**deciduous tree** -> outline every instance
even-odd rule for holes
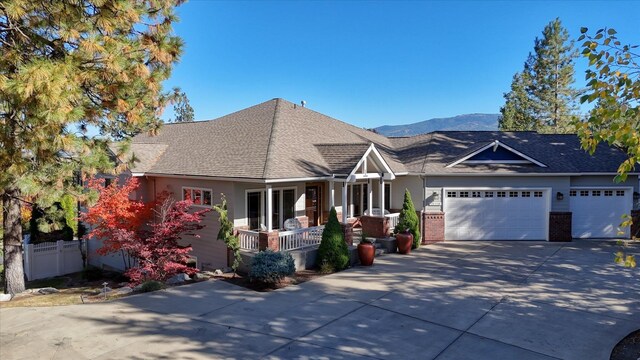
[[[22,234],[20,224],[21,198],[26,194],[34,196],[38,203],[51,202],[75,185],[73,178],[79,172],[86,174],[112,169],[113,165],[108,156],[107,143],[113,139],[124,139],[141,131],[153,131],[161,123],[159,116],[167,97],[162,92],[162,84],[181,53],[182,41],[172,34],[172,25],[176,19],[174,9],[182,0],[73,0],[14,0],[0,3],[0,169],[0,192],[3,204],[5,291],[14,294],[25,290],[22,262]],[[90,138],[76,128],[85,129],[89,126],[96,128],[103,137]]]
[[[204,209],[197,211],[190,211],[191,200],[176,201],[168,194],[161,195],[158,201],[146,203],[138,199],[130,198],[138,187],[138,182],[134,177],[120,185],[115,182],[106,187],[102,187],[102,182],[98,180],[90,182],[90,188],[98,193],[97,202],[86,211],[80,218],[90,226],[91,230],[86,236],[87,241],[102,240],[102,246],[97,252],[102,255],[120,252],[125,263],[125,273],[134,285],[146,280],[165,280],[178,273],[192,274],[198,270],[187,266],[188,256],[192,249],[191,246],[181,246],[178,241],[185,235],[198,237],[196,231],[202,228],[201,221],[204,214],[212,209]]]
[[[583,103],[596,102],[586,121],[576,123],[582,147],[591,153],[595,152],[599,144],[603,142],[616,146],[626,151],[627,157],[618,167],[616,181],[626,181],[629,172],[633,171],[640,160],[640,52],[637,51],[639,45],[622,44],[618,38],[616,30],[604,28],[590,34],[587,28],[582,28],[579,41],[585,40],[582,44],[582,54],[589,62],[589,67],[586,72],[587,92],[579,99]],[[622,251],[616,255],[616,261],[631,267],[636,267],[636,258]],[[632,219],[628,217],[621,226],[631,226]],[[637,238],[640,234],[630,234]]]

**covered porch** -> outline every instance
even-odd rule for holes
[[[267,183],[262,189],[246,190],[247,226],[237,228],[242,250],[255,251],[270,249],[277,251],[289,251],[317,246],[321,240],[321,236],[331,208],[335,208],[344,231],[347,243],[352,246],[354,238],[353,233],[354,228],[361,228],[362,234],[371,237],[387,237],[393,230],[399,219],[399,213],[391,211],[392,182],[396,177],[372,143],[355,149],[359,155],[351,161],[344,161],[339,165],[345,171],[337,171],[325,179],[301,182],[294,184]],[[344,147],[338,149],[344,152]]]

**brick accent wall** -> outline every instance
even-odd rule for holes
[[[445,239],[445,212],[423,212],[422,215],[422,244],[429,244],[439,242],[443,242]]]
[[[549,241],[554,242],[568,242],[572,241],[572,212],[549,212]]]
[[[302,228],[308,228],[309,226],[309,220],[307,216],[299,216],[297,218],[300,223]]]
[[[274,251],[279,251],[279,232],[276,230],[270,232],[264,231],[260,231],[258,241],[259,242],[258,246],[260,251],[267,250],[265,249],[270,249]]]
[[[350,222],[346,224],[341,224],[342,229],[344,234],[345,240],[348,246],[352,246],[353,244],[353,226]]]
[[[631,233],[630,231],[631,238],[639,238],[640,236],[640,210],[632,210],[631,213],[632,220],[633,222],[631,226]]]
[[[365,236],[380,238],[388,236],[390,231],[389,226],[389,219],[385,217],[375,216],[361,216],[360,219],[363,233],[367,235]]]

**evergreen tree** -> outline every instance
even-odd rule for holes
[[[191,106],[188,98],[185,92],[181,91],[179,88],[173,88],[173,98],[172,100],[174,104],[173,107],[175,117],[172,122],[189,122],[194,121],[194,110]]]
[[[536,37],[534,44],[534,52],[530,53],[522,72],[514,75],[510,92],[504,94],[505,104],[501,109],[500,130],[532,130],[547,133],[565,133],[575,131],[572,123],[577,117],[577,97],[579,93],[572,86],[574,79],[574,69],[573,62],[577,55],[566,29],[562,25],[560,19],[556,18],[544,27],[542,38]]]
[[[334,270],[344,270],[349,264],[349,250],[344,238],[344,234],[340,223],[337,217],[337,212],[333,206],[330,211],[328,222],[326,224],[322,234],[322,239],[318,249],[317,261],[317,265],[320,266],[324,263],[328,264]]]
[[[56,0],[16,0],[0,3],[0,169],[0,193],[2,197],[4,237],[5,291],[14,295],[24,290],[20,213],[23,196],[30,195],[44,208],[56,201],[66,192],[81,192],[73,176],[79,173],[92,175],[97,171],[114,171],[106,144],[113,140],[122,140],[142,131],[154,131],[161,123],[159,116],[168,97],[162,93],[162,82],[169,77],[171,68],[181,53],[182,41],[172,34],[172,25],[175,20],[174,9],[182,0],[144,0],[136,1],[114,0]],[[89,126],[96,128],[102,137],[90,138],[74,129],[85,129]]]
[[[574,81],[574,70],[573,61],[578,56],[573,47],[573,41],[568,41],[569,33],[562,25],[560,19],[556,18],[543,29],[543,39],[536,38],[534,49],[535,53],[531,71],[532,80],[529,91],[534,100],[532,109],[539,124],[539,130],[544,132],[561,133],[571,132],[571,123],[576,117],[578,91],[572,88]]]
[[[413,243],[412,248],[415,249],[419,247],[421,242],[421,234],[419,228],[419,219],[413,203],[411,197],[411,195],[408,189],[405,190],[403,205],[402,209],[399,216],[399,221],[394,231],[396,233],[407,230],[413,235]]]
[[[513,78],[511,87],[511,91],[503,95],[506,101],[504,106],[500,110],[501,115],[499,119],[499,129],[502,131],[527,131],[534,130],[535,121],[531,112],[531,103],[526,89],[530,86],[530,78],[528,73],[523,72],[521,73],[516,73]]]

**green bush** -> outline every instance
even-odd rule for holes
[[[324,264],[327,264],[337,271],[345,269],[349,263],[349,250],[344,238],[344,234],[341,226],[338,220],[336,210],[332,207],[330,212],[328,221],[322,233],[322,239],[318,250],[317,263],[318,267]]]
[[[279,282],[287,276],[292,275],[295,271],[295,263],[291,254],[287,252],[277,252],[267,249],[256,254],[253,258],[249,276],[251,280],[269,284],[275,284]]]
[[[159,290],[164,289],[165,285],[161,282],[153,280],[151,280],[142,283],[137,291],[143,293],[155,291]]]
[[[398,233],[407,230],[413,235],[413,243],[412,248],[415,249],[420,246],[421,239],[421,235],[419,229],[419,219],[416,212],[414,205],[411,198],[411,195],[408,189],[405,189],[405,192],[403,206],[399,216],[399,221],[394,230],[394,233]]]

